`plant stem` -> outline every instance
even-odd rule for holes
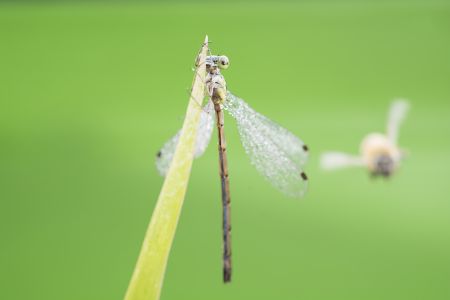
[[[135,269],[125,296],[125,300],[154,300],[159,299],[162,287],[169,254],[184,200],[194,155],[195,142],[205,90],[204,85],[206,72],[205,63],[208,50],[208,38],[207,35],[199,54],[191,94],[181,134],[173,159],[163,185],[147,231]]]

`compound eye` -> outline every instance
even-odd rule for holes
[[[229,60],[227,56],[220,56],[219,59],[218,64],[220,69],[227,69],[229,66]]]

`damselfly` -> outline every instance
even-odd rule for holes
[[[227,91],[226,82],[220,71],[228,68],[230,62],[226,56],[211,56],[206,58],[206,69],[207,73],[205,85],[206,93],[209,98],[202,111],[196,140],[195,157],[202,156],[209,143],[214,126],[213,109],[215,113],[215,117],[218,131],[219,161],[222,195],[223,215],[223,279],[225,283],[231,281],[231,231],[229,178],[224,130],[224,109],[236,120],[242,144],[252,163],[259,172],[274,186],[288,196],[297,197],[303,196],[307,187],[307,177],[303,170],[308,157],[308,147],[297,137],[289,131],[253,110],[248,104],[238,97]],[[179,132],[166,143],[157,154],[156,165],[160,174],[164,176],[168,170],[179,138]]]
[[[388,115],[387,130],[387,134],[375,133],[370,133],[364,138],[360,146],[360,155],[357,156],[339,152],[328,152],[321,155],[321,165],[323,169],[330,170],[354,166],[359,166],[366,167],[372,176],[378,176],[389,177],[399,166],[401,160],[404,156],[404,152],[398,145],[398,140],[399,128],[406,115],[409,108],[409,103],[405,100],[398,99],[392,103]]]

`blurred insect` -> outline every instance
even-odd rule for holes
[[[404,155],[404,151],[399,148],[398,143],[399,128],[409,109],[409,102],[401,99],[392,102],[388,115],[387,134],[375,133],[368,134],[363,140],[360,146],[360,156],[355,156],[339,152],[328,152],[321,155],[321,167],[326,170],[330,170],[348,167],[357,166],[366,167],[372,176],[377,177],[377,176],[388,177],[393,174],[398,167]]]
[[[288,196],[299,197],[303,196],[307,187],[307,177],[303,170],[308,157],[308,147],[292,133],[255,111],[241,99],[227,91],[226,82],[220,71],[228,68],[230,62],[226,56],[208,56],[206,62],[207,75],[205,85],[206,93],[210,97],[202,111],[196,140],[195,157],[201,156],[208,145],[212,134],[214,119],[212,115],[214,108],[218,133],[218,143],[223,212],[223,282],[231,282],[231,232],[229,178],[224,130],[224,117],[223,110],[227,111],[236,121],[242,143],[253,165],[272,185]],[[180,131],[168,141],[157,154],[156,165],[160,174],[164,176],[170,166],[180,133]]]

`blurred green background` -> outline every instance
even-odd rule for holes
[[[181,126],[193,75],[191,68],[205,34],[210,35],[212,53],[229,55],[231,66],[225,73],[230,90],[245,99],[255,109],[298,134],[310,147],[312,156],[306,169],[311,186],[305,199],[288,199],[270,186],[251,165],[240,143],[234,120],[225,119],[231,179],[234,272],[231,286],[221,282],[221,206],[215,134],[207,154],[195,162],[186,199],[168,266],[161,299],[450,299],[450,139],[450,3],[445,1],[353,2],[245,2],[117,2],[0,3],[0,291],[2,299],[123,299],[162,181],[153,164],[156,151]],[[323,150],[339,150],[356,153],[365,133],[384,130],[388,106],[394,97],[409,97],[413,107],[402,129],[400,142],[411,154],[392,180],[371,180],[365,170],[357,169],[328,173],[319,170],[318,157]]]

